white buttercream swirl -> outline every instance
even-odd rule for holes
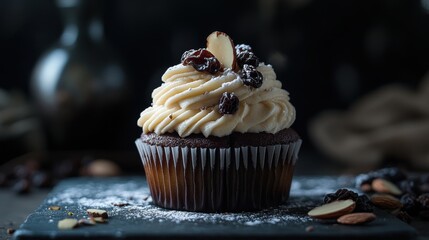
[[[192,134],[202,133],[205,137],[216,136],[220,137],[228,135],[234,132],[261,132],[274,133],[291,126],[295,119],[295,109],[289,101],[289,93],[282,88],[282,83],[276,79],[276,74],[271,66],[261,63],[257,69],[263,76],[263,85],[259,88],[252,88],[243,84],[238,73],[228,69],[220,74],[214,75],[196,71],[193,67],[180,64],[169,68],[162,77],[163,84],[152,92],[153,104],[142,112],[138,121],[138,126],[142,127],[144,133],[154,132],[158,135],[169,132],[177,132],[182,138]],[[238,111],[233,114],[220,114],[218,110],[218,103],[221,96],[225,92],[234,93],[240,100]]]

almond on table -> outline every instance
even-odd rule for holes
[[[374,191],[381,193],[386,193],[396,195],[401,195],[402,193],[402,192],[396,185],[389,181],[384,179],[379,178],[374,180],[373,179],[371,186]]]
[[[363,224],[364,223],[370,222],[376,219],[376,215],[372,213],[351,213],[342,216],[337,219],[337,222],[342,224],[351,225]]]
[[[106,210],[98,209],[87,209],[87,214],[91,217],[95,217],[93,218],[99,217],[107,219],[108,217],[107,211]]]
[[[386,209],[395,209],[402,208],[403,205],[402,204],[399,199],[387,194],[373,194],[375,195],[371,196],[371,201],[375,206]]]
[[[315,208],[308,212],[308,215],[311,217],[321,219],[325,219],[336,218],[346,214],[351,213],[355,208],[356,204],[353,200],[347,199],[349,200],[340,200],[331,202]]]

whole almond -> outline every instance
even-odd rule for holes
[[[340,217],[337,220],[338,223],[350,225],[362,224],[365,223],[370,222],[376,219],[376,215],[372,213],[350,213],[352,214],[347,214]]]
[[[353,212],[354,209],[356,205],[354,201],[349,199],[348,200],[344,200],[334,201],[330,203],[317,207],[308,212],[308,215],[311,217],[321,219],[325,219],[336,218],[349,213]]]
[[[401,195],[402,193],[402,192],[396,185],[389,181],[384,179],[379,178],[374,180],[373,181],[371,185],[371,186],[373,190],[379,193],[386,193],[396,195]]]
[[[402,204],[399,199],[387,194],[374,194],[370,199],[373,204],[378,207],[386,209],[395,209],[402,208]]]

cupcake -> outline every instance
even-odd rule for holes
[[[295,119],[295,110],[289,101],[289,93],[284,90],[271,65],[265,64],[259,61],[250,46],[242,44],[235,46],[229,36],[221,32],[213,32],[207,39],[207,48],[186,51],[182,56],[181,63],[167,69],[162,78],[163,84],[152,92],[153,103],[141,113],[137,123],[142,129],[142,136],[135,141],[142,160],[153,201],[157,205],[169,209],[206,212],[232,212],[257,210],[278,205],[288,199],[295,164],[301,143],[299,135],[290,127]]]

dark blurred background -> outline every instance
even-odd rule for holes
[[[178,63],[184,51],[205,46],[205,38],[214,30],[224,31],[232,37],[235,43],[248,43],[262,61],[273,65],[284,88],[290,92],[291,100],[297,110],[297,119],[293,126],[302,136],[305,142],[304,151],[311,151],[315,149],[308,135],[307,125],[313,118],[326,109],[345,109],[362,96],[386,84],[399,83],[410,88],[415,88],[429,68],[429,0],[406,1],[394,0],[350,1],[275,0],[225,1],[206,2],[196,1],[148,1],[126,0],[87,1],[87,6],[71,13],[64,9],[73,5],[75,1],[21,0],[0,0],[0,126],[0,163],[29,151],[47,150],[76,150],[89,149],[134,151],[134,140],[142,131],[136,124],[140,112],[151,104],[150,92],[161,83],[160,77],[167,68]],[[64,90],[51,99],[44,99],[43,91],[37,90],[38,79],[42,74],[36,68],[46,68],[46,57],[59,49],[64,50],[69,60],[78,62],[68,73],[60,72],[57,78],[68,78],[56,89]],[[72,14],[77,19],[79,32],[91,27],[93,35],[77,43],[67,43],[66,23]],[[95,83],[79,82],[79,76],[85,79],[80,68],[101,69],[112,62],[117,66],[98,76]],[[47,101],[59,102],[46,114],[41,109]],[[94,85],[98,90],[85,96],[80,93]],[[84,112],[79,119],[70,112],[62,113],[67,107],[71,111]],[[52,131],[52,128],[68,128],[66,132]],[[61,54],[56,52],[56,57],[53,62],[61,62]],[[108,85],[101,76],[110,77]],[[97,100],[97,94],[102,95],[103,102]],[[75,91],[70,96],[64,89]],[[114,91],[115,86],[121,89],[120,93]],[[72,124],[62,124],[71,119]],[[83,99],[81,104],[73,105]],[[92,19],[98,19],[94,25]],[[91,107],[83,110],[90,103]]]

